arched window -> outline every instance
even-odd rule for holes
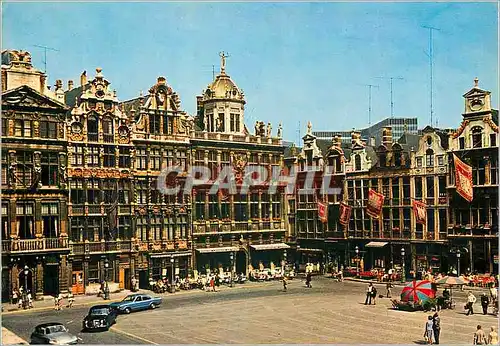
[[[434,153],[432,149],[427,149],[426,152],[426,167],[433,167],[434,165]]]
[[[355,154],[355,169],[356,171],[360,171],[361,169],[361,157],[358,153],[356,156]]]
[[[473,148],[481,148],[482,146],[482,128],[478,126],[472,128],[472,138]]]
[[[90,115],[87,120],[87,126],[88,140],[91,141],[97,141],[98,139],[98,134],[99,130],[98,119],[95,115]]]

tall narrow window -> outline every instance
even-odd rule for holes
[[[57,129],[57,124],[56,122],[48,121],[40,121],[39,126],[39,130],[40,138],[46,138],[53,139],[57,138],[57,134],[56,127]]]
[[[99,204],[101,201],[101,190],[99,186],[99,180],[97,179],[88,179],[87,182],[87,202],[90,204]]]
[[[426,152],[426,167],[433,167],[434,165],[434,153],[432,149],[427,149]]]
[[[41,170],[42,168],[41,177],[41,181],[43,186],[56,186],[58,182],[58,158],[57,153],[43,152],[41,159]]]
[[[41,208],[42,219],[43,231],[44,236],[48,238],[55,238],[59,236],[59,223],[58,225],[59,217],[59,212],[58,203],[42,203]]]
[[[137,163],[136,161],[137,167],[137,169],[141,170],[145,170],[148,168],[147,161],[147,152],[145,148],[138,148],[136,151],[136,155]]]
[[[1,206],[1,213],[2,233],[2,240],[7,240],[11,237],[9,228],[10,220],[8,212],[8,204],[6,203],[2,203]]]
[[[99,127],[98,124],[98,119],[95,115],[90,115],[87,120],[87,128],[88,140],[90,141],[97,142],[98,140]]]
[[[230,116],[230,131],[233,132],[235,131],[235,114],[231,113]]]
[[[360,171],[361,169],[361,157],[358,153],[356,156],[355,154],[355,169],[356,171]]]
[[[459,137],[459,149],[463,150],[464,148],[465,150],[465,138],[463,137]]]
[[[152,148],[150,151],[150,155],[151,169],[154,170],[160,170],[161,168],[161,152],[159,148]]]
[[[33,176],[33,152],[23,151],[21,152],[17,152],[16,180],[17,184],[26,187],[30,187],[33,182],[32,180]]]
[[[83,148],[83,147],[75,145],[74,147],[73,145],[73,152],[71,158],[71,165],[74,166],[83,166],[84,153]]]
[[[240,123],[241,125],[240,119],[240,115],[238,114],[236,114],[235,120],[236,128],[236,132],[240,132]]]
[[[130,166],[130,149],[128,148],[120,147],[119,150],[119,167],[122,168],[129,168]]]
[[[151,114],[149,116],[149,129],[151,134],[156,134],[154,135],[160,134],[160,121],[161,115]]]
[[[104,118],[102,122],[103,132],[103,138],[105,143],[113,143],[114,141],[114,130],[113,121],[111,118],[107,117],[105,118]]]
[[[256,192],[255,192],[250,195],[250,213],[251,213],[250,217],[253,219],[257,219],[260,217],[259,212],[259,194]]]
[[[482,146],[482,128],[478,126],[474,127],[473,127],[471,131],[472,133],[472,138],[473,148],[481,148]]]
[[[83,179],[73,178],[70,182],[70,200],[72,204],[83,204],[85,201],[85,196],[83,184]]]
[[[204,220],[206,219],[205,206],[205,202],[206,192],[201,190],[196,191],[195,189],[196,194],[195,201],[195,220]]]
[[[248,219],[247,197],[247,195],[237,194],[234,197],[235,220],[236,221],[247,221]]]
[[[490,146],[493,147],[497,146],[496,141],[496,136],[498,136],[494,133],[492,134],[490,134]]]
[[[34,209],[32,203],[16,203],[16,224],[17,228],[16,232],[18,236],[22,239],[29,239],[34,238],[35,234],[34,225]]]
[[[104,146],[104,152],[103,163],[104,167],[115,167],[116,161],[116,154],[115,147],[113,146]]]
[[[89,146],[87,149],[87,165],[93,167],[99,166],[99,154],[100,150],[99,147],[95,146]]]

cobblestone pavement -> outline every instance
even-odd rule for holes
[[[160,309],[119,316],[118,323],[107,333],[80,334],[85,343],[155,343],[159,344],[208,343],[395,343],[403,344],[423,343],[424,324],[428,314],[421,312],[402,312],[392,310],[389,298],[377,299],[377,305],[367,306],[363,305],[365,284],[354,282],[338,282],[324,278],[313,278],[313,288],[309,289],[299,280],[291,281],[287,292],[283,292],[279,282],[245,288],[224,290],[220,292],[166,296]],[[465,298],[464,292],[455,292],[457,310],[445,310],[441,312],[442,328],[441,344],[470,344],[477,324],[481,324],[485,329],[498,324],[496,317],[479,315],[465,316],[462,309]],[[51,311],[29,313],[34,317],[26,320],[26,314],[8,315],[3,318],[3,324],[23,338],[29,337],[30,329],[36,324],[51,320],[70,322],[70,330],[80,327],[86,309],[78,308],[71,311],[64,311],[58,315]],[[379,293],[385,293],[385,285],[377,285]],[[394,288],[393,296],[397,296],[402,288]],[[476,310],[480,311],[480,305],[476,303]]]

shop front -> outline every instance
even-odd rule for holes
[[[287,262],[288,250],[290,246],[284,243],[275,243],[271,244],[262,244],[250,245],[251,251],[251,264],[253,268],[263,268],[284,267]]]
[[[241,255],[242,254],[238,255],[240,251],[240,247],[234,246],[225,246],[227,247],[222,247],[200,248],[196,249],[196,268],[199,274],[207,274],[210,272],[212,273],[216,271],[219,272],[221,267],[223,271],[230,271],[231,266],[234,265],[231,262],[231,253],[235,256],[236,254],[236,261],[241,261]]]

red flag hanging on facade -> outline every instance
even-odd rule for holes
[[[375,191],[376,190],[370,189],[369,190],[368,199],[367,210],[367,214],[373,218],[380,218],[381,213],[384,200],[384,195]]]
[[[339,223],[345,226],[349,224],[351,212],[352,208],[350,206],[343,202],[341,202],[340,205],[340,210]]]
[[[427,216],[427,205],[421,201],[413,200],[413,210],[415,215],[416,223],[424,225],[426,224]]]
[[[318,215],[319,219],[323,222],[327,222],[327,206],[326,204],[322,202],[318,202]]]
[[[457,193],[461,196],[466,200],[470,202],[473,200],[473,192],[472,171],[472,167],[468,165],[462,161],[453,153],[454,158],[455,176],[455,184]]]

